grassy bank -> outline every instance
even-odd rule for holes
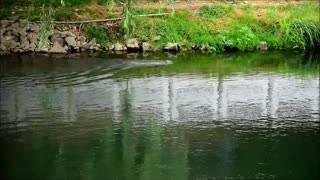
[[[301,49],[314,48],[319,45],[320,41],[319,12],[319,8],[312,2],[293,5],[293,4],[274,6],[254,6],[249,4],[243,5],[216,5],[200,7],[196,12],[187,10],[176,11],[174,15],[160,18],[149,17],[138,17],[134,18],[135,25],[133,33],[130,37],[136,37],[143,41],[151,41],[153,37],[161,35],[160,41],[152,42],[154,46],[161,48],[168,42],[176,42],[186,49],[195,48],[202,46],[207,47],[213,51],[238,50],[253,50],[257,49],[260,41],[266,41],[268,45],[269,49]],[[133,8],[133,12],[137,14],[146,14],[155,12],[159,9],[149,9]],[[112,37],[105,37],[113,41],[119,41],[119,39],[112,39]],[[97,33],[98,40],[101,33]],[[91,26],[86,29],[91,29]]]
[[[214,49],[220,51],[233,49],[246,50],[251,50],[256,49],[260,41],[266,41],[270,49],[296,49],[315,48],[320,43],[319,12],[319,8],[310,3],[300,5],[272,6],[254,6],[248,5],[236,6],[204,6],[195,14],[188,11],[176,12],[174,16],[170,16],[166,18],[136,18],[136,30],[132,36],[147,40],[156,35],[161,35],[163,39],[155,45],[163,46],[167,42],[176,42],[187,48],[203,44],[208,45]]]
[[[125,42],[125,37],[138,38],[142,41],[149,42],[155,47],[161,48],[168,42],[178,43],[184,49],[205,49],[210,51],[247,50],[257,50],[260,41],[266,41],[269,49],[313,49],[320,45],[319,8],[317,1],[303,2],[292,1],[295,3],[276,4],[280,1],[266,1],[269,3],[255,4],[250,1],[244,3],[239,0],[237,4],[218,2],[220,3],[212,3],[209,1],[196,8],[188,8],[188,2],[177,4],[173,6],[159,4],[157,0],[151,5],[152,1],[143,1],[144,3],[135,2],[130,10],[131,15],[146,14],[164,12],[168,12],[172,14],[164,17],[133,17],[129,35],[122,22],[116,22],[112,24],[89,24],[84,26],[84,32],[89,39],[96,38],[100,44],[105,45],[116,42]],[[101,18],[120,17],[122,7],[115,1],[114,9],[110,9],[110,5],[107,0],[95,1],[86,0],[76,1],[70,0],[66,6],[57,6],[57,1],[53,1],[56,7],[55,20],[62,20],[68,19],[72,20]],[[157,41],[151,41],[155,36],[162,37]],[[37,16],[32,16],[35,21]],[[39,7],[40,3],[34,5]]]

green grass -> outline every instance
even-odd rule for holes
[[[156,42],[150,42],[153,46],[161,48],[168,42],[174,42],[179,43],[182,47],[189,48],[193,46],[208,45],[212,47],[212,50],[220,51],[231,50],[240,50],[244,51],[257,49],[260,41],[266,41],[268,45],[269,49],[301,49],[316,48],[320,43],[319,8],[313,3],[304,3],[297,5],[262,6],[244,5],[231,6],[229,5],[202,6],[197,12],[186,11],[176,11],[173,15],[162,17],[134,17],[134,15],[141,14],[150,14],[159,12],[159,7],[155,7],[148,9],[132,7],[129,13],[133,16],[122,22],[122,28],[111,30],[101,25],[88,25],[85,30],[88,39],[96,38],[98,42],[104,45],[109,42],[120,42],[125,40],[124,35],[127,34],[127,37],[139,38],[143,41],[150,41],[155,36],[161,35],[161,40]],[[81,3],[87,3],[91,0],[81,0],[77,1],[73,0],[66,1],[66,6],[57,8],[55,15],[55,20],[64,20],[65,17],[72,17],[73,10],[67,6],[81,5]],[[35,0],[35,15],[31,17],[37,17],[38,11],[37,4],[46,0]],[[98,4],[104,4],[111,0],[98,0]],[[163,9],[162,12],[171,12],[171,10]],[[94,12],[89,12],[90,16],[94,17]],[[109,18],[113,13],[106,13]],[[61,1],[53,1],[56,3]],[[4,14],[9,12],[3,12]]]
[[[162,39],[155,44],[161,48],[167,42],[176,42],[183,46],[188,47],[193,44],[199,45],[203,44],[207,44],[218,51],[222,51],[231,49],[246,50],[252,50],[257,49],[260,41],[266,41],[270,49],[300,49],[315,48],[320,42],[320,28],[318,22],[319,9],[312,4],[306,3],[300,5],[292,5],[273,7],[254,7],[247,5],[241,7],[242,14],[234,14],[234,8],[226,6],[224,7],[217,6],[211,7],[206,6],[200,9],[196,17],[187,11],[181,12],[176,12],[175,16],[171,16],[163,18],[136,18],[136,31],[134,36],[145,40],[150,40],[154,36],[161,35]],[[220,26],[214,25],[219,22],[223,24]]]
[[[103,26],[87,26],[85,29],[86,38],[91,39],[95,38],[97,42],[101,44],[102,45],[106,45],[111,40],[110,33],[109,35]]]
[[[213,6],[204,6],[199,9],[198,15],[203,17],[212,18],[219,18],[233,11],[234,9],[234,7],[232,6],[228,6],[217,5]]]

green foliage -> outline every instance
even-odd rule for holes
[[[135,7],[131,9],[132,14],[136,15],[145,14],[154,14],[159,13],[159,9],[148,9],[136,7]]]
[[[188,47],[193,44],[197,45],[206,44],[219,51],[223,51],[227,49],[251,50],[256,49],[260,41],[266,41],[270,49],[294,48],[303,49],[310,47],[313,48],[319,43],[320,31],[315,17],[302,11],[307,10],[315,14],[315,9],[309,5],[297,6],[295,12],[288,12],[289,16],[281,16],[278,10],[272,7],[267,7],[262,11],[264,16],[257,16],[255,11],[251,10],[239,15],[230,14],[233,8],[228,7],[224,7],[215,12],[218,8],[211,9],[206,7],[199,10],[199,16],[193,16],[188,11],[175,13],[175,16],[170,16],[165,18],[140,18],[137,21],[137,29],[140,30],[133,35],[145,40],[151,40],[153,36],[162,35],[160,42],[155,43],[161,47],[167,42],[176,42],[183,46]],[[218,17],[220,16],[233,17],[226,20],[221,27],[216,27],[211,23],[221,19],[210,19],[213,17]],[[294,14],[301,19],[294,18]],[[259,6],[259,10],[263,9]]]
[[[114,7],[114,0],[107,0],[106,5],[107,3],[108,10],[112,12]]]
[[[121,25],[121,26],[125,33],[125,39],[129,39],[134,32],[136,25],[133,19],[133,15],[131,11],[131,0],[125,0],[125,1],[121,3],[123,7],[122,14],[123,19],[124,19]]]
[[[85,33],[87,38],[91,39],[95,38],[97,42],[103,45],[105,45],[110,41],[110,37],[109,35],[103,26],[87,26],[85,29]]]
[[[174,9],[175,0],[167,0],[169,3],[172,11],[171,14],[174,15],[175,13],[175,7]]]
[[[293,22],[292,22],[286,30],[285,33],[286,43],[289,49],[290,48],[295,48],[304,49],[308,47],[314,48],[317,42],[320,42],[320,31],[319,24],[316,22],[302,22],[301,20],[297,20]]]
[[[198,13],[199,15],[200,16],[210,18],[218,18],[223,16],[233,11],[234,9],[234,7],[232,6],[228,6],[228,7],[220,5],[217,5],[213,6],[204,6],[200,8]]]
[[[54,11],[51,5],[48,9],[46,13],[46,10],[44,4],[43,6],[42,12],[40,15],[39,36],[38,47],[41,48],[47,45],[48,43],[48,38],[53,32],[54,26],[52,22],[54,17]]]
[[[110,32],[108,28],[101,26],[87,26],[86,31],[88,38],[96,38],[99,43],[104,44],[108,42],[119,41],[123,40],[123,34],[125,34],[125,39],[136,37],[143,41],[151,41],[154,36],[161,36],[160,41],[154,42],[150,42],[155,46],[162,47],[168,42],[177,42],[183,47],[191,47],[191,45],[209,45],[214,49],[221,51],[230,48],[244,50],[256,49],[260,41],[266,41],[268,45],[269,49],[280,49],[284,48],[293,49],[299,49],[314,48],[320,44],[319,8],[312,3],[305,3],[274,6],[263,6],[243,5],[239,4],[235,6],[220,5],[210,6],[204,6],[199,9],[196,16],[193,12],[185,11],[176,11],[173,16],[159,17],[135,17],[133,15],[158,13],[164,11],[168,12],[171,9],[162,9],[162,1],[150,0],[153,2],[159,2],[160,7],[147,8],[131,7],[131,1],[136,3],[139,1],[127,0],[34,0],[32,5],[29,9],[27,18],[36,17],[42,21],[41,30],[41,34],[49,34],[51,27],[50,23],[53,18],[53,14],[41,12],[41,17],[36,16],[39,12],[38,6],[51,3],[55,6],[59,6],[59,12],[55,14],[55,18],[59,20],[65,20],[66,17],[75,17],[73,9],[67,6],[76,6],[85,4],[92,1],[98,2],[101,5],[106,5],[109,11],[112,11],[114,3],[121,3],[123,8],[122,13],[121,29],[112,29],[116,33]],[[100,14],[96,16],[95,10],[88,12],[91,18],[99,18]],[[24,0],[22,1],[14,1],[15,4],[20,4],[32,1]],[[174,13],[174,0],[168,0]],[[108,12],[108,17],[114,16],[119,17],[118,14]],[[81,8],[77,13],[82,14],[86,13]],[[42,45],[46,35],[40,37]],[[0,13],[10,14],[10,11],[0,11]],[[64,3],[66,7],[61,7]]]
[[[238,26],[232,29],[227,29],[219,30],[214,38],[213,44],[217,49],[218,50],[223,50],[226,48],[236,49],[245,50],[250,50],[255,49],[259,42],[259,39],[256,34],[254,34],[250,27],[244,26]]]

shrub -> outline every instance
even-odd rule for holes
[[[234,9],[235,8],[231,6],[225,7],[227,6],[217,5],[215,6],[204,6],[200,8],[198,13],[199,15],[199,16],[211,18],[218,18],[223,16],[233,11]]]
[[[85,33],[88,38],[91,39],[95,38],[97,42],[103,45],[106,45],[110,40],[110,35],[108,35],[104,27],[102,26],[87,26],[85,29]]]

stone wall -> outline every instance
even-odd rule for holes
[[[14,22],[6,20],[0,20],[0,28],[1,26],[0,35],[0,54],[17,53],[29,53],[33,52],[44,53],[74,53],[88,51],[153,51],[158,50],[150,46],[149,42],[140,42],[138,38],[130,39],[124,43],[115,43],[104,46],[96,42],[96,39],[88,39],[85,37],[83,31],[82,34],[76,26],[71,26],[55,27],[53,34],[49,36],[48,40],[48,44],[44,47],[40,48],[38,46],[39,27],[38,23],[30,22],[27,26],[25,20],[19,20]],[[165,47],[165,50],[178,50],[177,44],[173,44],[174,47]]]
[[[43,47],[38,47],[39,35],[41,32],[38,24],[34,22],[30,22],[27,26],[25,20],[18,20],[14,22],[6,20],[0,20],[0,54],[17,53],[30,53],[34,52],[41,53],[75,53],[89,51],[128,51],[132,52],[143,51],[155,51],[160,50],[154,47],[148,42],[143,42],[136,38],[130,39],[123,43],[113,43],[103,46],[95,41],[97,39],[88,39],[85,37],[83,32],[79,31],[79,27],[67,25],[61,26],[55,26],[54,32],[48,37],[48,43]],[[169,42],[161,49],[164,51],[195,50],[206,51],[204,52],[215,50],[207,44],[195,45],[189,48],[183,47],[176,43]],[[161,38],[161,36],[154,36],[151,41],[156,44]]]

